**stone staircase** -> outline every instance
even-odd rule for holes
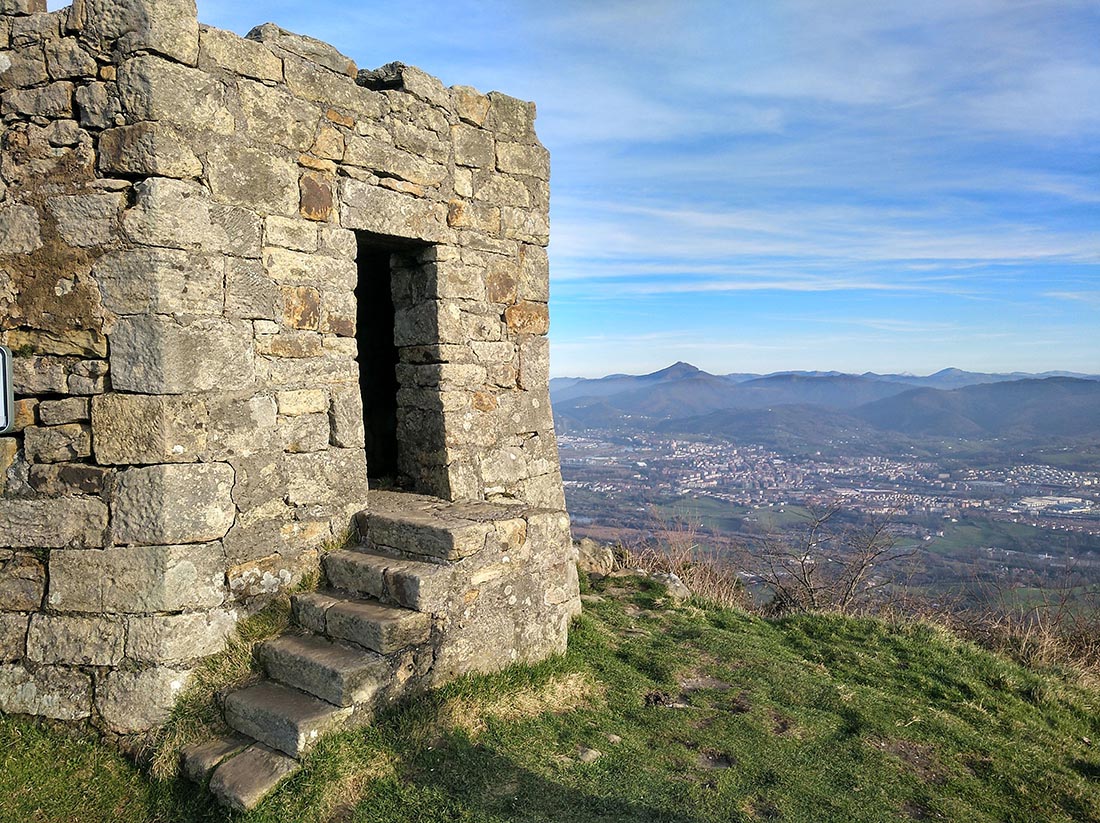
[[[522,555],[533,519],[547,514],[542,510],[485,503],[454,503],[402,492],[371,492],[371,508],[355,517],[361,545],[328,554],[322,561],[329,588],[293,597],[293,630],[260,645],[256,652],[267,679],[227,695],[224,702],[225,721],[234,733],[185,748],[181,754],[184,773],[199,784],[209,781],[210,791],[225,805],[238,810],[252,809],[273,787],[300,768],[299,760],[328,732],[367,724],[377,709],[416,689],[426,687],[463,672],[501,667],[481,654],[490,641],[455,613],[482,593],[480,586],[508,581],[505,575],[524,570],[514,555]]]

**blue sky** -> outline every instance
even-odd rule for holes
[[[557,376],[650,371],[682,359],[713,372],[821,369],[929,372],[947,366],[990,371],[1063,369],[1100,373],[1100,2],[1071,0],[725,0],[721,2],[630,0],[375,3],[198,1],[201,21],[243,33],[265,20],[332,42],[366,68],[401,59],[444,79],[537,101],[539,136],[552,152],[552,371]]]

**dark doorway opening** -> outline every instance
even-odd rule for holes
[[[395,312],[392,289],[391,256],[394,248],[369,235],[359,234],[357,255],[358,279],[355,295],[357,303],[356,335],[359,354],[360,386],[364,415],[366,457],[369,477],[383,486],[395,486],[398,473],[397,399],[398,385],[397,376],[398,352],[394,337]]]

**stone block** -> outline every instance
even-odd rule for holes
[[[330,428],[327,414],[306,414],[281,419],[278,429],[283,450],[290,453],[304,453],[328,450],[330,437]]]
[[[36,49],[21,49],[9,51],[0,51],[0,91],[11,89],[27,88],[45,83],[48,78],[46,64],[40,51]]]
[[[200,319],[184,324],[159,316],[136,316],[119,319],[111,336],[111,368],[113,387],[123,391],[164,394],[184,394],[199,391],[224,390],[227,386],[239,390],[252,384],[255,376],[251,324],[246,321],[227,321],[219,319]]]
[[[272,154],[270,150],[254,149],[231,142],[217,145],[206,154],[206,174],[214,199],[219,202],[250,208],[262,213],[288,215],[297,212],[298,203],[297,166],[284,158]]]
[[[450,90],[455,111],[462,120],[475,126],[482,126],[489,111],[490,101],[488,97],[480,93],[472,87],[460,85],[452,86]]]
[[[300,390],[282,391],[277,394],[278,413],[283,416],[293,416],[327,412],[329,405],[328,396],[324,390],[316,389],[304,389]]]
[[[355,449],[363,449],[365,442],[365,434],[362,401],[360,389],[356,386],[334,387],[331,391],[331,405],[329,409],[329,421],[331,428],[331,444],[340,448]]]
[[[322,253],[340,260],[351,261],[356,259],[358,252],[358,246],[355,233],[349,230],[336,227],[320,226],[321,249]]]
[[[319,357],[323,352],[323,342],[321,336],[315,332],[305,331],[290,331],[274,335],[258,337],[256,343],[256,349],[259,354],[267,355],[277,358],[289,358],[302,359]]]
[[[277,419],[276,403],[274,397],[267,395],[257,395],[250,397],[223,397],[211,396],[206,399],[209,419],[208,447],[215,458],[247,456],[259,453],[270,453]]]
[[[224,556],[221,543],[193,545],[126,547],[100,550],[59,550],[51,553],[49,587],[47,601],[50,608],[58,612],[113,613],[126,614],[215,608],[223,602],[225,595],[225,573]]]
[[[281,293],[278,286],[264,273],[262,261],[238,258],[225,258],[225,309],[227,317],[272,320],[276,317]]]
[[[32,206],[12,204],[2,204],[0,208],[0,254],[29,254],[41,248],[40,225],[37,212]]]
[[[57,80],[95,77],[97,69],[96,61],[88,52],[83,49],[75,38],[64,38],[46,44],[45,49],[46,64],[51,79]]]
[[[35,398],[25,398],[16,400],[14,414],[14,431],[18,432],[22,431],[27,427],[35,424],[37,419],[37,408],[40,402]]]
[[[457,124],[451,127],[451,132],[454,143],[455,160],[456,164],[469,167],[490,169],[495,166],[496,156],[494,152],[494,142],[492,134],[482,129],[463,124]]]
[[[354,79],[331,71],[311,61],[287,53],[284,57],[284,74],[287,86],[296,97],[352,113],[366,121],[375,121],[381,117],[383,110],[383,99],[380,94],[358,86]]]
[[[120,213],[124,203],[124,195],[119,193],[76,195],[50,198],[47,202],[47,207],[57,223],[58,232],[66,243],[75,247],[97,247],[109,244],[118,234]]]
[[[331,174],[315,171],[309,171],[302,174],[299,181],[299,213],[308,220],[326,221],[332,216],[335,204],[335,179]]]
[[[520,250],[520,266],[519,297],[524,300],[538,302],[547,302],[549,298],[549,268],[547,252],[545,248],[539,245],[523,245]]]
[[[533,126],[536,114],[534,104],[514,98],[499,92],[489,92],[490,107],[485,120],[485,127],[503,138],[522,143],[533,143],[535,139]]]
[[[357,68],[352,60],[339,52],[335,47],[314,38],[289,32],[272,23],[267,23],[252,29],[246,36],[247,39],[261,42],[273,48],[287,51],[341,75],[355,77],[357,73]]]
[[[20,444],[16,438],[13,437],[9,438],[0,438],[0,495],[5,495],[8,493],[9,480],[9,472],[16,464],[17,459],[20,455]]]
[[[107,508],[100,500],[77,498],[70,498],[54,500],[0,498],[0,546],[19,548],[102,547],[107,521]]]
[[[278,283],[285,285],[311,285],[319,288],[326,287],[352,292],[355,288],[358,280],[358,271],[353,261],[333,258],[318,254],[307,254],[279,248],[265,248],[263,255],[263,262],[267,274]]]
[[[27,636],[27,656],[32,662],[50,664],[113,666],[120,662],[123,656],[125,640],[125,626],[120,620],[108,618],[37,614],[31,617],[29,632]]]
[[[273,503],[283,505],[285,480],[282,453],[266,449],[246,456],[234,456],[231,460],[236,476],[236,480],[233,490],[233,498],[240,512],[239,521],[246,516],[255,518],[257,509]],[[269,512],[270,516],[276,520],[288,513],[277,508]],[[274,444],[267,442],[268,449]]]
[[[115,542],[121,544],[158,545],[207,542],[221,539],[232,526],[236,512],[231,495],[235,473],[230,465],[222,463],[162,465],[125,470],[117,475],[115,498],[112,505],[112,529]]]
[[[108,465],[190,462],[197,460],[207,447],[207,410],[202,400],[185,396],[155,396],[112,393],[95,398],[92,407],[92,422],[95,433],[95,452],[97,463]]]
[[[196,248],[216,252],[232,250],[236,254],[241,254],[239,248],[230,248],[228,234],[223,227],[214,225],[208,192],[196,183],[155,176],[134,185],[135,206],[127,211],[123,220],[124,231],[135,244],[174,248]]]
[[[118,69],[118,89],[123,110],[133,121],[157,121],[195,132],[228,135],[233,134],[235,127],[234,118],[227,102],[227,91],[225,85],[215,77],[204,72],[164,60],[152,55],[141,55],[124,62]]]
[[[142,732],[159,727],[167,721],[171,710],[179,696],[189,681],[191,672],[167,667],[156,667],[138,671],[114,670],[97,680],[95,700],[96,707],[109,730],[124,734]]]
[[[236,627],[237,615],[235,611],[216,610],[209,612],[133,617],[129,619],[126,638],[126,657],[139,662],[170,663],[194,660],[220,652]]]
[[[511,207],[501,207],[501,214],[502,232],[506,238],[539,245],[547,245],[549,240],[549,221],[545,212],[536,210],[522,209]]]
[[[550,172],[550,163],[549,152],[540,145],[527,145],[515,143],[499,142],[496,145],[496,165],[499,170],[506,173],[534,177],[541,180],[549,180]]]
[[[95,263],[92,273],[98,284],[104,306],[111,312],[121,315],[149,314],[196,315],[218,316],[223,312],[223,286],[224,270],[221,258],[175,249],[139,247],[104,255]]]
[[[220,243],[215,248],[233,256],[244,258],[259,259],[261,255],[262,221],[259,215],[251,209],[216,203],[211,203],[210,208],[210,217],[215,243]]]
[[[354,293],[338,290],[327,290],[322,296],[319,330],[326,334],[332,334],[350,339],[355,337],[357,325],[357,313],[358,305]],[[351,356],[358,356],[357,348]],[[354,345],[354,339],[349,342]]]
[[[50,497],[56,497],[78,495],[101,495],[105,488],[111,470],[83,463],[55,463],[29,466],[29,484],[38,494]]]
[[[21,659],[25,653],[29,619],[29,615],[12,613],[0,613],[0,661],[7,662]]]
[[[264,222],[264,239],[265,245],[282,247],[288,249],[310,253],[318,251],[319,242],[318,235],[318,228],[315,223],[305,220],[272,215],[266,218]]]
[[[0,549],[0,611],[35,611],[41,608],[46,582],[46,574],[44,564],[34,555],[16,552],[6,549]]]
[[[105,129],[116,125],[116,118],[122,115],[121,102],[116,94],[114,84],[109,85],[99,82],[93,82],[75,89],[74,97],[81,125],[88,128]]]
[[[367,479],[365,455],[361,449],[347,449],[331,448],[324,452],[301,454],[287,454],[286,461],[288,479],[287,488],[287,499],[293,505],[332,504],[338,502],[342,505],[366,501]]]
[[[438,186],[447,178],[447,169],[442,165],[397,148],[381,139],[351,135],[347,140],[343,159],[344,163],[372,170],[386,177],[392,177],[422,186]]]
[[[307,151],[313,144],[321,114],[319,107],[289,94],[281,87],[274,87],[246,80],[237,82],[245,128],[256,145],[275,145],[299,152]]]
[[[449,202],[448,207],[447,222],[449,226],[457,228],[468,228],[494,235],[500,233],[501,223],[501,213],[498,207],[478,202],[468,202],[456,199]]]
[[[447,209],[444,204],[409,196],[348,178],[341,181],[342,191],[342,204],[341,223],[346,228],[369,231],[379,234],[431,242],[446,242],[450,236],[446,225]]]
[[[542,335],[547,333],[549,329],[549,315],[547,305],[528,301],[522,301],[505,309],[505,321],[510,332],[518,334],[531,334]]]
[[[66,668],[45,666],[37,667],[33,673],[20,665],[0,665],[0,711],[12,714],[27,714],[68,721],[83,719],[89,717],[91,712],[92,692],[91,678],[84,673]]]
[[[110,129],[101,134],[99,144],[99,170],[108,174],[155,176],[186,179],[200,176],[203,171],[202,163],[194,154],[188,142],[172,127],[164,124],[149,122],[142,122],[133,125]]]
[[[521,336],[519,344],[519,384],[521,388],[530,390],[545,389],[549,382],[550,347],[548,338],[541,335]]]
[[[198,26],[195,0],[83,0],[84,15],[81,36],[100,51],[108,51],[113,47],[121,56],[140,51],[152,51],[193,66],[198,58]]]
[[[91,428],[83,424],[69,424],[60,426],[48,427],[31,426],[24,430],[24,448],[28,461],[36,463],[50,463],[63,462],[91,455]]]
[[[309,286],[284,286],[280,288],[282,311],[281,321],[284,326],[294,329],[305,330],[318,330],[320,321],[320,295],[317,289]]]
[[[38,407],[39,419],[44,426],[56,426],[73,423],[83,422],[89,420],[89,399],[82,397],[74,397],[58,400],[50,400],[42,401]]]
[[[68,81],[59,81],[46,86],[27,89],[15,89],[4,92],[2,96],[2,114],[17,114],[55,119],[72,118],[73,84]]]
[[[0,343],[15,351],[22,350],[41,355],[51,355],[101,358],[107,355],[106,336],[97,328],[70,328],[58,327],[50,330],[22,328],[8,330],[0,332]]]
[[[263,43],[242,38],[234,33],[207,26],[200,26],[199,39],[199,67],[207,70],[215,66],[228,72],[258,79],[278,82],[283,79],[282,60],[277,56]]]

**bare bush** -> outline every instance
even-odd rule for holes
[[[1060,669],[1073,673],[1092,683],[1100,683],[1100,591],[1089,588],[1071,571],[1054,587],[1039,587],[1030,592],[1030,602],[1022,602],[1018,589],[996,582],[982,582],[970,592],[971,604],[945,615],[945,619],[957,633],[983,646],[1005,654],[1032,668]]]
[[[745,571],[760,581],[774,596],[769,608],[776,614],[828,611],[848,613],[866,606],[876,590],[897,582],[893,573],[898,562],[915,555],[917,550],[900,548],[890,529],[890,516],[874,519],[861,526],[839,526],[836,522],[841,508],[837,503],[822,508],[808,510],[803,527],[792,534],[764,534],[753,551],[744,549],[738,553],[738,562]]]

